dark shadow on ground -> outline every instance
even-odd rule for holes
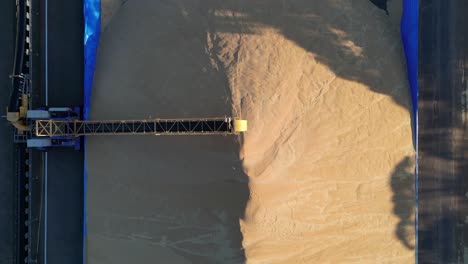
[[[388,16],[389,14],[388,8],[387,5],[387,1],[389,0],[370,0],[370,2],[371,2],[376,6],[381,9],[385,11]]]
[[[411,249],[415,248],[414,242],[408,240],[414,232],[415,223],[414,222],[415,205],[414,174],[414,164],[412,164],[410,157],[405,157],[395,168],[391,176],[390,185],[394,194],[392,199],[394,206],[393,212],[400,220],[396,228],[395,233],[396,236],[406,248]]]

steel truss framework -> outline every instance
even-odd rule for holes
[[[67,120],[35,120],[34,134],[39,137],[75,137],[93,135],[133,135],[137,134],[160,135],[205,135],[222,134],[220,135],[235,134],[233,119],[229,117],[222,118],[194,119],[162,119],[140,120],[119,120],[97,121]]]

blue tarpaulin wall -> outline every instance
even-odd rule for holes
[[[401,34],[406,60],[408,77],[412,102],[413,130],[413,135],[416,153],[415,180],[415,219],[416,217],[415,226],[416,241],[415,250],[416,248],[415,257],[416,264],[418,262],[418,194],[418,36],[419,8],[419,0],[403,0],[403,13],[401,23]]]
[[[89,111],[90,99],[92,88],[93,79],[96,61],[96,57],[100,34],[100,19],[101,15],[100,10],[100,0],[84,0],[84,19],[85,23],[84,44],[84,60],[85,64],[84,75],[84,118],[88,119],[89,115]]]
[[[417,117],[418,107],[417,103],[418,97],[418,30],[419,8],[419,0],[403,0],[403,14],[401,22],[401,34],[406,60],[408,77],[412,102],[413,130],[416,152],[417,154]],[[88,120],[89,114],[90,98],[91,94],[95,67],[96,61],[96,57],[100,34],[100,0],[84,0],[84,19],[85,23],[84,46],[85,65],[84,74],[84,118]],[[86,172],[86,158],[85,156],[84,179],[84,197],[83,240],[83,244],[86,237],[86,181],[87,177]],[[417,209],[417,165],[416,163],[416,211]],[[417,226],[417,213],[416,215],[416,228]]]
[[[84,32],[84,98],[83,117],[86,121],[89,117],[89,108],[96,61],[96,57],[100,34],[100,21],[101,15],[100,4],[100,0],[83,0],[84,4],[83,14],[84,12],[84,23],[85,27]],[[85,263],[85,244],[87,232],[86,221],[87,223],[86,204],[87,173],[86,160],[86,144],[84,144],[85,151],[84,166],[83,194],[84,198],[83,213],[83,263]]]
[[[401,22],[401,35],[405,53],[410,90],[411,94],[412,106],[413,121],[415,136],[417,135],[417,117],[418,107],[417,103],[418,97],[418,27],[419,13],[418,4],[419,0],[403,0],[403,14]]]

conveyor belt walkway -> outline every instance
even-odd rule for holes
[[[97,121],[67,120],[35,120],[34,131],[35,136],[40,137],[72,137],[102,135],[133,135],[137,134],[160,135],[210,135],[219,134],[224,135],[231,134],[235,134],[246,131],[246,121],[242,120],[234,119],[230,117],[222,118],[190,119],[160,119],[138,120],[119,120]]]

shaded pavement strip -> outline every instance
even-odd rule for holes
[[[14,189],[13,175],[14,162],[13,157],[14,153],[13,144],[13,130],[3,117],[0,123],[0,195],[0,260],[6,263],[13,263],[14,255],[14,217],[15,213],[14,204],[15,196]],[[0,88],[0,103],[1,115],[5,114],[5,110],[9,102],[10,90],[12,87],[9,76],[12,72],[14,56],[15,22],[15,1],[0,1]]]
[[[468,11],[468,3],[462,0],[452,1],[447,1],[421,0],[420,15],[419,100],[419,203],[419,252],[418,259],[419,263],[464,263],[466,237],[465,233],[465,219],[468,214],[465,193],[467,189],[466,177],[468,170],[466,155],[468,148],[468,138],[466,120],[466,105],[463,101],[466,96],[466,61],[468,57],[468,47],[467,43],[468,29],[465,15]]]

